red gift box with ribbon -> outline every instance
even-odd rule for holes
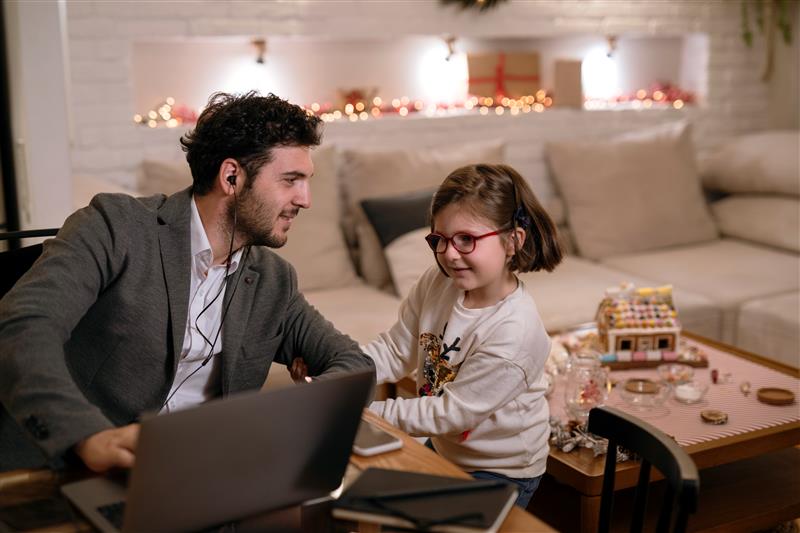
[[[539,56],[537,52],[509,53],[500,52],[489,54],[468,54],[469,86],[469,93],[476,96],[498,98],[506,97],[515,98],[534,94],[539,88]]]

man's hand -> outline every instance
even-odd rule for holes
[[[292,378],[295,382],[299,384],[309,382],[312,380],[308,375],[308,368],[304,361],[301,357],[297,357],[293,359],[293,360],[289,368],[290,374]]]
[[[102,473],[114,467],[131,468],[134,463],[135,457],[134,453],[138,439],[140,426],[138,423],[117,428],[101,431],[87,438],[75,445],[75,452],[84,462],[88,468],[95,472]]]

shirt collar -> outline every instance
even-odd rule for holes
[[[199,214],[194,196],[191,198],[191,220],[190,225],[191,247],[191,254],[195,262],[207,269],[211,264],[213,256],[212,249]],[[230,274],[236,271],[242,254],[242,247],[233,253],[230,264],[229,273]]]

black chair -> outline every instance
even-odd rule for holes
[[[32,265],[41,254],[43,248],[42,243],[36,244],[0,252],[0,271],[2,275],[0,279],[0,299],[14,286],[17,281]],[[48,229],[20,231],[0,233],[0,241],[16,241],[26,238],[54,236],[58,232],[58,228]]]
[[[639,532],[643,530],[651,466],[655,466],[665,478],[667,485],[658,519],[656,532],[660,533],[669,531],[682,532],[686,530],[689,515],[696,511],[699,492],[699,475],[695,464],[688,454],[671,438],[656,428],[638,418],[613,407],[604,406],[592,409],[589,414],[588,431],[608,439],[608,450],[605,462],[598,531],[604,533],[609,532],[613,505],[617,447],[621,446],[641,457],[640,472],[635,492],[630,531]]]

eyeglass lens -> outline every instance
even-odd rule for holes
[[[449,238],[447,238],[440,235],[429,235],[427,239],[426,239],[431,249],[437,253],[444,253],[447,248],[448,242],[452,242],[454,247],[458,252],[466,254],[470,253],[474,250],[476,240],[474,236],[468,234],[458,233]]]

